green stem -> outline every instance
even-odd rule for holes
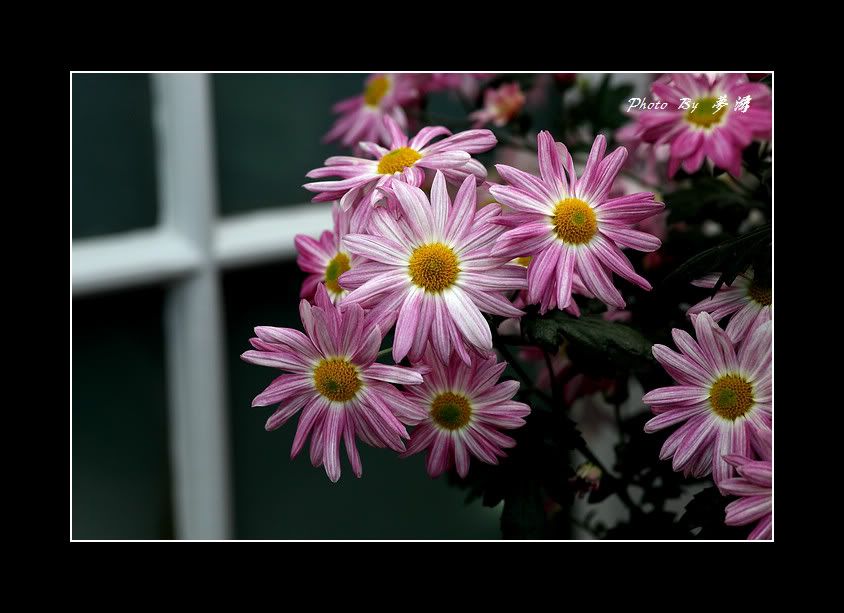
[[[547,370],[548,371],[553,401],[557,405],[561,404],[560,402],[559,391],[551,357],[548,351],[543,350],[543,353]]]
[[[520,379],[525,387],[527,392],[538,396],[544,400],[550,406],[554,406],[554,400],[545,393],[535,387],[531,378],[515,358],[504,343],[499,342],[500,338],[494,328],[493,330],[493,346],[498,349],[504,359]]]
[[[619,436],[619,442],[622,443],[624,442],[621,414],[621,405],[618,403],[614,403],[614,414]]]

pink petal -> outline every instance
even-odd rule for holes
[[[439,136],[451,136],[451,131],[444,127],[440,126],[429,126],[421,129],[413,138],[410,142],[409,147],[415,150],[419,151],[433,139]]]
[[[492,338],[489,326],[479,310],[464,291],[455,285],[443,292],[443,297],[450,312],[452,321],[467,340],[478,348],[492,350]]]
[[[394,361],[398,363],[405,357],[412,346],[418,324],[420,308],[423,296],[423,292],[415,287],[409,290],[398,314],[397,324],[394,337],[392,354]]]
[[[654,406],[672,405],[685,405],[687,406],[696,405],[701,402],[708,399],[709,394],[707,389],[695,386],[682,385],[668,387],[658,388],[649,392],[643,396],[642,401],[646,404]]]
[[[644,432],[651,433],[687,420],[697,415],[705,412],[709,409],[708,403],[706,401],[671,409],[654,417],[647,422],[644,427]]]
[[[562,169],[562,163],[557,149],[552,136],[549,131],[541,131],[537,137],[538,145],[538,157],[541,176],[545,184],[549,186],[553,186],[553,193],[558,199],[562,199],[568,191],[568,185]]]
[[[309,402],[313,400],[314,396],[303,394],[289,400],[281,406],[270,416],[265,425],[266,431],[272,431],[282,426],[305,405]]]
[[[772,506],[770,496],[751,496],[729,503],[726,508],[726,515],[725,524],[731,526],[746,525],[763,517],[770,514]]]
[[[344,246],[350,252],[380,262],[396,266],[402,266],[406,264],[409,254],[408,248],[385,237],[363,234],[350,234],[344,237]]]
[[[302,394],[304,392],[313,391],[313,381],[311,377],[303,374],[286,374],[278,377],[260,394],[252,401],[252,406],[266,406],[280,402]]]
[[[329,402],[323,396],[315,396],[304,408],[300,416],[290,455],[292,460],[300,452],[310,432],[317,424],[321,423],[322,417],[324,413],[329,407]]]
[[[387,365],[375,363],[369,366],[363,373],[365,378],[374,379],[386,382],[407,385],[414,385],[423,383],[423,376],[416,371],[405,367]]]
[[[430,199],[433,217],[432,227],[435,237],[441,240],[446,234],[446,228],[450,204],[450,200],[447,192],[447,188],[444,175],[439,171],[437,171],[433,181],[430,193]]]
[[[674,352],[666,346],[659,344],[655,344],[652,348],[653,355],[673,379],[683,385],[694,386],[704,388],[708,388],[712,383],[711,378],[707,372],[703,371],[694,362],[684,355]]]
[[[477,193],[474,178],[470,175],[463,182],[454,200],[447,223],[446,232],[446,240],[450,242],[457,242],[463,235],[467,233],[472,226],[475,215],[477,200]]]
[[[353,473],[359,479],[362,475],[362,465],[355,441],[354,420],[348,417],[344,421],[343,437],[348,459],[352,467]]]
[[[590,248],[576,248],[577,271],[587,288],[599,299],[609,305],[621,308],[625,307],[625,301],[598,260],[591,252]]]
[[[557,308],[563,309],[567,307],[571,304],[572,298],[571,293],[573,281],[575,264],[577,259],[576,250],[563,244],[558,250],[559,256],[556,267],[556,296]]]
[[[628,247],[645,252],[652,252],[658,249],[661,245],[661,241],[653,235],[640,231],[608,223],[600,226],[599,232],[605,235],[623,247]]]

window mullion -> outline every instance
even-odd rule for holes
[[[158,145],[159,193],[164,228],[189,240],[200,255],[200,263],[194,273],[173,284],[168,291],[165,309],[171,449],[176,537],[186,539],[223,539],[231,537],[230,471],[222,304],[219,274],[213,253],[213,240],[216,215],[216,182],[209,77],[202,74],[153,74],[154,114]]]

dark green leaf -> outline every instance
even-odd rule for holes
[[[683,221],[691,223],[699,223],[711,218],[720,218],[724,213],[731,214],[736,211],[744,217],[750,204],[748,200],[724,181],[713,177],[697,177],[690,187],[682,189],[666,194],[664,198],[669,215],[669,222]]]
[[[713,294],[724,282],[732,283],[736,276],[745,270],[755,258],[766,250],[770,251],[772,237],[770,224],[766,224],[738,237],[730,239],[712,248],[706,250],[694,256],[681,265],[664,279],[663,284],[689,282],[711,272],[723,271],[724,273],[713,290]]]
[[[528,340],[539,344],[548,350],[555,352],[564,341],[568,341],[567,352],[580,369],[591,374],[602,375],[615,374],[618,370],[652,363],[651,349],[652,343],[633,328],[622,323],[606,321],[599,315],[583,315],[578,318],[558,310],[552,311],[543,315],[538,315],[535,310],[530,310],[522,320],[523,329]]]

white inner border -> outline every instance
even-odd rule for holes
[[[160,218],[159,227],[73,241],[71,228],[71,331],[73,298],[146,285],[166,283],[165,316],[169,428],[175,531],[177,540],[225,540],[233,538],[228,419],[225,408],[227,383],[220,280],[221,270],[295,258],[294,236],[299,233],[315,236],[332,227],[330,205],[308,203],[222,218],[217,215],[217,184],[210,74],[368,74],[368,71],[216,71],[212,73],[127,71],[70,71],[71,190],[72,194],[72,100],[73,74],[148,74],[151,80],[153,124],[156,143]],[[631,96],[645,96],[651,74],[677,71],[638,71],[572,72],[595,84],[607,73],[635,86]],[[70,534],[73,541],[72,491],[72,431],[71,427],[70,481]],[[458,72],[539,74],[550,71],[504,71],[479,70]],[[71,394],[72,398],[72,336],[71,332]]]

